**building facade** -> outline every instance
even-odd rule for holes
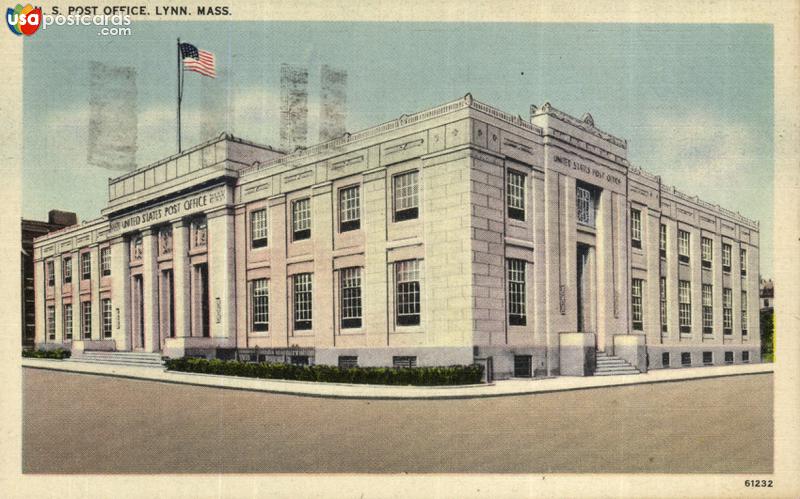
[[[661,184],[661,179],[628,164],[626,142],[596,127],[590,114],[578,119],[545,104],[525,120],[476,101],[469,94],[462,99],[288,154],[226,135],[109,181],[108,203],[98,219],[36,239],[37,345],[85,350],[140,350],[172,357],[186,355],[222,356],[259,349],[267,359],[291,353],[295,361],[337,365],[390,366],[486,363],[497,377],[593,374],[598,351],[619,356],[640,369],[759,361],[758,306],[759,223]]]
[[[75,213],[56,210],[50,210],[48,214],[48,221],[21,219],[21,322],[22,326],[21,337],[22,348],[33,348],[35,344],[35,321],[36,317],[34,275],[34,239],[42,235],[68,226],[77,224],[77,217]]]

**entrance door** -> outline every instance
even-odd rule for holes
[[[585,319],[586,289],[586,284],[585,282],[588,258],[588,247],[584,245],[578,245],[577,250],[576,275],[577,283],[577,331],[581,332],[585,332]]]
[[[194,295],[192,301],[193,310],[192,315],[193,321],[192,334],[197,336],[210,337],[210,314],[208,268],[207,264],[203,263],[194,266],[193,280],[192,287]]]
[[[591,245],[579,244],[577,248],[576,277],[577,301],[577,331],[582,332],[595,332],[596,288],[596,282],[594,274],[594,249]]]
[[[132,301],[133,316],[132,318],[133,322],[131,330],[132,338],[132,349],[143,349],[145,340],[144,325],[144,311],[143,288],[143,280],[141,275],[135,275],[133,278]]]
[[[165,339],[175,337],[174,320],[174,283],[173,272],[170,268],[161,272],[161,289],[160,300],[161,312],[160,333],[160,343],[163,349]]]

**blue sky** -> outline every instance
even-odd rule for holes
[[[176,37],[216,53],[221,77],[214,81],[190,73],[186,80],[184,108],[184,146],[194,144],[225,130],[257,142],[279,145],[279,67],[285,62],[309,67],[309,143],[316,142],[320,66],[326,64],[348,71],[347,130],[354,131],[472,93],[478,99],[513,114],[528,115],[529,104],[549,103],[577,117],[590,111],[597,126],[629,141],[629,161],[663,177],[663,182],[761,221],[762,274],[772,275],[773,136],[773,34],[769,25],[530,24],[234,22],[134,22],[131,37],[98,37],[96,28],[52,27],[24,40],[24,114],[23,217],[45,218],[49,208],[75,210],[83,220],[97,217],[107,198],[107,179],[120,173],[87,164],[89,105],[89,61],[136,68],[137,164],[144,165],[175,152]]]

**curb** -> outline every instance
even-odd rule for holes
[[[36,359],[24,358],[21,367],[167,383],[265,393],[322,398],[383,400],[435,400],[485,398],[530,395],[581,390],[676,382],[773,373],[775,365],[766,363],[730,366],[703,367],[652,371],[646,374],[594,377],[562,377],[543,379],[501,381],[487,385],[469,385],[438,387],[422,386],[368,385],[355,385],[336,383],[319,383],[290,380],[278,380],[171,371],[150,367],[126,366],[46,359]]]

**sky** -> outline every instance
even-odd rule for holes
[[[773,200],[773,33],[769,25],[651,25],[627,24],[225,22],[133,22],[131,36],[99,37],[95,27],[50,27],[24,40],[23,113],[23,217],[45,219],[50,208],[76,211],[82,220],[96,218],[107,201],[107,181],[123,172],[90,165],[90,62],[132,67],[135,72],[135,99],[126,99],[129,112],[120,123],[135,123],[135,163],[144,166],[176,152],[176,38],[216,54],[219,78],[212,80],[190,72],[185,79],[183,110],[183,148],[226,131],[255,142],[279,146],[280,64],[287,63],[309,68],[309,146],[317,142],[321,66],[325,64],[347,72],[347,130],[352,132],[462,97],[469,91],[476,99],[510,113],[527,117],[530,104],[548,103],[576,117],[590,111],[596,126],[628,141],[628,159],[634,165],[661,176],[664,183],[760,221],[762,275],[772,276]],[[112,125],[107,133],[119,133]]]

